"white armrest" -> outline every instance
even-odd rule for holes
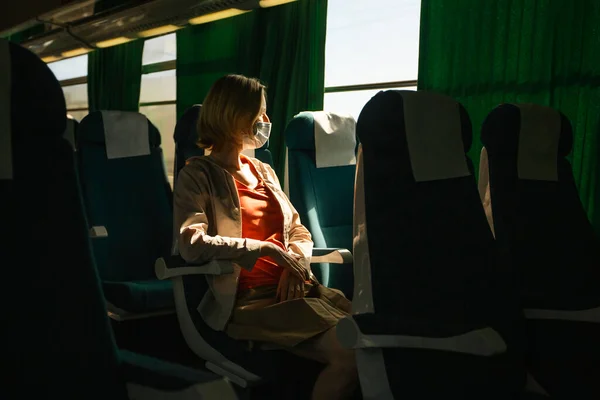
[[[158,279],[161,280],[169,279],[175,277],[189,275],[220,275],[233,273],[233,263],[229,262],[221,262],[214,260],[202,265],[194,266],[187,266],[183,267],[169,268],[164,258],[159,258],[155,263],[155,273]]]
[[[338,339],[343,347],[356,349],[367,348],[414,348],[447,351],[484,356],[490,356],[506,352],[507,347],[501,336],[494,330],[488,327],[471,331],[463,334],[449,337],[437,338],[402,335],[364,335],[352,317],[346,317],[339,322],[336,329]]]
[[[533,309],[525,309],[524,314],[527,319],[546,320],[559,320],[577,322],[583,322],[600,323],[600,306],[595,308],[586,310],[576,310],[572,311],[568,310],[555,310]]]
[[[322,249],[316,248],[313,250],[313,254],[311,258],[311,263],[321,263],[344,264],[348,264],[353,262],[352,254],[349,250],[345,249]]]
[[[110,302],[106,301],[107,311],[107,315],[112,319],[118,321],[125,321],[139,319],[150,318],[160,316],[167,315],[175,313],[175,309],[162,310],[150,312],[138,313],[129,312],[120,308],[116,306]]]
[[[91,239],[92,238],[103,238],[108,236],[108,233],[106,227],[102,226],[93,226],[89,231]]]

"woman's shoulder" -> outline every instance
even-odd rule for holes
[[[206,156],[195,156],[187,159],[184,167],[179,171],[177,179],[191,179],[196,181],[200,180],[207,180],[209,181],[219,173],[220,168]]]

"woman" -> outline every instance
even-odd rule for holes
[[[341,347],[336,336],[335,325],[350,312],[350,302],[339,292],[320,285],[310,270],[310,259],[313,245],[310,233],[301,223],[298,214],[284,193],[271,167],[241,154],[242,150],[262,147],[268,139],[271,126],[266,110],[265,87],[256,80],[238,75],[228,75],[216,81],[204,101],[198,124],[199,146],[211,151],[209,156],[191,158],[179,174],[174,195],[175,223],[179,230],[178,248],[181,255],[188,262],[207,262],[211,260],[229,260],[234,262],[234,274],[208,277],[209,289],[198,309],[206,323],[216,330],[223,330],[234,339],[267,342],[279,345],[298,355],[326,364],[313,389],[312,399],[342,399],[351,396],[357,384],[357,373],[354,352]]]

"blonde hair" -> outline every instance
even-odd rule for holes
[[[238,132],[245,128],[250,128],[259,115],[262,104],[262,99],[266,89],[257,79],[233,74],[218,79],[211,87],[203,103],[197,125],[198,137],[197,145],[201,148],[211,148],[211,150],[220,150],[229,143],[241,145],[241,137]]]

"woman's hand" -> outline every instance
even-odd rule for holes
[[[298,299],[304,297],[304,281],[291,274],[288,270],[284,270],[281,275],[277,289],[277,299],[281,302],[288,300]]]
[[[260,255],[269,257],[278,265],[284,268],[284,272],[287,271],[295,277],[303,282],[309,279],[309,272],[303,265],[300,256],[288,253],[279,247],[269,242],[263,242],[260,249]]]

